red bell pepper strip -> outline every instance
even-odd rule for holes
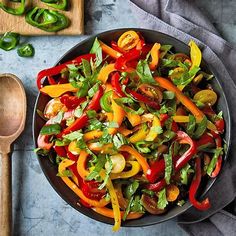
[[[225,122],[223,118],[219,119],[218,118],[215,122],[215,125],[217,129],[217,130],[219,133],[223,133],[224,131],[225,126]]]
[[[179,128],[176,122],[173,120],[172,123],[171,130],[176,133],[179,129]]]
[[[202,135],[200,139],[196,141],[196,143],[198,151],[203,147],[208,146],[206,147],[210,146],[214,146],[215,145],[215,141],[214,141],[213,137],[206,133]]]
[[[53,146],[53,148],[57,154],[58,155],[61,157],[66,157],[67,155],[67,153],[65,147],[61,146]]]
[[[55,80],[54,80],[52,76],[48,76],[48,81],[50,85],[54,85],[57,84]]]
[[[86,110],[93,110],[97,111],[101,108],[100,105],[100,100],[103,95],[104,91],[102,87],[103,86],[99,86],[99,87],[98,91],[97,91],[87,107],[86,106]]]
[[[146,189],[151,190],[157,192],[164,188],[167,184],[164,178],[163,179],[157,182],[158,183],[151,184],[147,184],[145,187]]]
[[[146,177],[149,181],[149,182],[153,183],[159,178],[162,176],[165,170],[165,163],[164,159],[160,159],[160,160],[155,161],[150,167],[147,171],[146,173]],[[173,159],[173,163],[177,163],[176,162],[179,158],[179,156],[174,156]]]
[[[84,181],[84,183],[82,187],[82,190],[85,196],[91,199],[96,200],[100,200],[106,193],[106,191],[104,189],[100,190],[98,189],[99,185],[100,184],[96,181]]]
[[[111,47],[115,50],[123,54],[124,53],[126,52],[124,51],[119,47],[118,46],[116,42],[115,41],[111,41]]]
[[[136,60],[140,58],[140,50],[138,50],[135,48],[132,49],[118,58],[117,59],[115,65],[115,69],[122,71],[126,71],[128,67],[127,67],[126,63],[131,61]]]
[[[157,102],[153,101],[152,101],[148,98],[147,97],[128,88],[126,89],[127,93],[128,93],[135,99],[140,102],[143,102],[149,106],[155,109],[159,109],[158,110],[160,109],[160,106]]]
[[[178,171],[186,165],[191,158],[195,155],[197,151],[197,147],[195,142],[184,132],[182,131],[178,131],[176,134],[177,139],[175,140],[177,141],[181,144],[189,144],[190,146],[188,150],[174,163],[174,167],[175,171]]]
[[[69,96],[68,94],[64,94],[64,95],[60,97],[60,99],[61,103],[62,103],[69,109],[74,109],[78,107],[79,105],[85,101],[86,101],[86,98],[85,97],[79,98],[75,96]]]
[[[169,117],[169,115],[167,114],[160,114],[160,122],[162,127],[163,127],[166,121]]]
[[[195,175],[190,186],[189,193],[189,199],[193,206],[199,210],[206,210],[210,208],[210,203],[208,198],[207,198],[201,202],[197,201],[195,197],[196,194],[200,184],[201,180],[201,161],[200,157],[197,157],[195,160]]]
[[[42,84],[41,81],[44,77],[57,75],[60,74],[63,69],[65,69],[68,64],[74,64],[78,65],[82,62],[82,58],[83,59],[90,61],[92,59],[94,60],[95,58],[95,54],[84,54],[86,55],[79,56],[72,60],[56,66],[51,68],[45,69],[39,72],[37,76],[37,86],[39,90],[42,88]]]
[[[116,94],[120,97],[126,97],[125,93],[122,91],[121,85],[119,80],[120,78],[120,74],[117,72],[113,74],[111,80],[111,84],[113,88],[114,89]]]

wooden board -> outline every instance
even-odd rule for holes
[[[83,33],[84,19],[84,0],[67,0],[71,3],[68,11],[61,11],[69,18],[71,23],[69,27],[60,31],[53,33],[44,31],[34,27],[25,22],[25,16],[15,16],[7,13],[0,8],[0,34],[11,31],[19,33],[22,35],[77,35]],[[39,0],[26,0],[27,8],[38,6],[44,8],[49,8],[46,4],[45,4]],[[17,6],[18,3],[8,3],[9,6]],[[2,0],[0,0],[0,2],[5,2]]]

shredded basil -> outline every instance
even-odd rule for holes
[[[189,120],[186,130],[187,133],[191,138],[193,134],[196,126],[196,120],[194,116],[193,115],[189,115]]]
[[[162,190],[158,192],[158,198],[157,207],[160,209],[164,209],[168,204],[168,202],[166,198],[166,190],[165,188],[163,189]]]
[[[147,61],[145,60],[140,60],[137,65],[136,71],[138,75],[139,76],[142,83],[152,84],[156,84],[156,82],[153,77]]]
[[[61,131],[61,126],[58,124],[49,124],[51,125],[47,125],[43,126],[40,132],[41,135],[50,135],[59,134]]]
[[[217,148],[216,150],[215,148],[214,154],[212,158],[210,163],[207,168],[207,173],[210,177],[212,173],[215,168],[218,158],[221,154],[223,149],[224,148]]]
[[[98,37],[96,37],[92,47],[90,51],[90,53],[96,54],[96,59],[95,66],[98,67],[102,62],[102,49],[98,39],[96,38]]]
[[[165,179],[167,184],[171,183],[170,182],[170,180],[172,172],[172,155],[171,148],[170,146],[170,150],[168,154],[164,154],[165,168]]]

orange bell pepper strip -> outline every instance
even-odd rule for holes
[[[102,68],[99,73],[98,76],[98,78],[97,79],[101,81],[105,84],[111,72],[116,71],[114,62],[113,64],[109,64],[103,67]]]
[[[111,108],[113,112],[113,120],[111,120],[115,123],[117,123],[119,127],[117,128],[109,128],[109,131],[108,129],[109,134],[114,134],[116,133],[118,129],[121,125],[125,116],[125,112],[122,107],[117,104],[114,99],[118,98],[118,97],[114,92],[113,94],[111,106]]]
[[[94,211],[100,214],[109,218],[114,218],[114,214],[113,210],[110,209],[106,207],[96,207],[92,208]],[[143,213],[131,212],[130,212],[126,218],[127,220],[136,219],[137,219],[143,216]],[[122,219],[125,212],[124,211],[120,211],[121,215],[121,217]]]
[[[127,112],[127,118],[133,127],[140,124],[141,122],[141,116],[133,113]]]
[[[135,157],[138,162],[141,166],[143,170],[143,171],[145,175],[147,171],[150,167],[146,160],[140,153],[130,146],[126,145],[124,145],[118,149],[120,150],[118,151],[122,151],[127,152],[131,155]]]
[[[103,132],[99,130],[94,130],[90,131],[84,134],[83,137],[84,141],[88,141],[99,138],[103,135]]]
[[[73,87],[70,83],[66,83],[66,84],[47,85],[41,88],[40,91],[41,92],[48,95],[53,98],[54,98],[58,97],[67,92],[74,92],[78,91],[78,88]]]
[[[201,121],[203,119],[204,115],[204,113],[187,97],[170,81],[164,78],[160,77],[155,77],[155,79],[159,85],[161,87],[167,90],[171,91],[175,93],[176,97],[190,112],[194,115],[196,119]]]
[[[89,171],[86,168],[88,153],[82,150],[80,153],[77,163],[77,168],[78,174],[82,177],[80,178],[87,179],[85,178],[89,175]]]
[[[81,199],[90,205],[96,207],[102,207],[106,206],[109,202],[110,201],[106,201],[105,198],[104,198],[99,201],[90,199],[86,197],[83,193],[81,189],[79,189],[77,185],[70,180],[69,177],[61,177],[61,178],[66,185]],[[65,159],[59,164],[58,169],[59,174],[63,175],[63,173],[66,169],[68,167],[74,164],[75,162],[71,160],[67,159]]]
[[[150,52],[152,60],[149,64],[150,71],[151,70],[155,70],[157,67],[159,61],[160,51],[159,52],[161,45],[159,43],[155,43],[152,48]]]
[[[127,136],[133,133],[135,131],[127,129],[126,128],[122,126],[118,128],[118,132],[125,136]]]
[[[121,53],[115,50],[107,45],[101,41],[99,41],[101,47],[103,52],[115,59],[116,59],[122,55]]]

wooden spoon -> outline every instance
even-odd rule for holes
[[[24,88],[21,82],[15,75],[9,74],[0,74],[0,128],[0,191],[0,224],[1,236],[11,236],[12,216],[12,211],[11,170],[11,161],[8,155],[10,152],[10,147],[13,141],[20,135],[23,130],[25,125],[26,113],[26,97]]]

